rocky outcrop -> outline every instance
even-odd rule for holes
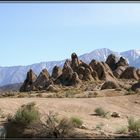
[[[122,66],[120,66],[114,71],[113,72],[113,73],[116,78],[120,78],[120,75],[125,71],[126,67]]]
[[[51,82],[49,71],[48,73],[47,69],[43,69],[41,73],[39,75],[34,83],[34,86],[41,90],[42,89],[46,88],[47,87],[51,84],[52,84],[52,80]]]
[[[88,68],[86,68],[84,72],[83,80],[88,81],[94,80],[93,76],[92,75],[91,70]]]
[[[114,71],[117,67],[117,59],[115,55],[114,54],[110,54],[107,58],[106,63],[108,64],[112,71]]]
[[[93,70],[97,72],[98,78],[101,80],[116,80],[116,79],[112,72],[110,68],[107,64],[103,62],[99,62],[93,59],[90,63],[89,65],[91,66]]]
[[[139,78],[136,71],[136,68],[132,67],[127,67],[129,68],[126,68],[124,72],[121,74],[120,78],[125,79],[134,79],[138,80]]]
[[[71,58],[71,68],[75,71],[77,71],[78,67],[80,63],[80,62],[76,53],[72,53]]]
[[[61,76],[60,75],[59,80],[62,85],[69,86],[70,85],[73,73],[73,69],[68,65],[63,68]]]
[[[105,69],[104,68],[101,62],[99,62],[93,59],[90,63],[89,65],[93,68],[92,69],[96,71],[99,79],[102,79],[104,72]]]
[[[80,62],[80,63],[77,70],[78,75],[80,79],[86,81],[93,80],[97,79],[97,73],[95,73],[95,71],[91,68],[92,67],[87,64],[81,61]]]
[[[62,75],[60,76],[60,80],[63,85],[74,85],[71,83],[80,83],[82,79],[83,80],[85,81],[97,79],[97,75],[94,70],[94,73],[93,70],[89,65],[78,59],[78,55],[77,57],[76,53],[72,53],[71,58],[71,62],[70,60],[66,60],[66,61],[63,68]],[[73,81],[72,76],[72,75],[75,75],[75,77],[77,77],[75,81],[79,81],[77,82],[71,82]],[[74,73],[75,71],[75,74]],[[93,77],[94,76],[96,77]]]
[[[96,82],[97,81],[99,80],[97,72],[94,70],[93,70],[91,74],[92,74],[92,76]]]
[[[111,81],[107,81],[102,85],[101,90],[106,89],[114,89],[119,88],[119,86],[117,82]]]
[[[71,66],[71,61],[68,59],[67,58],[64,64],[63,69],[67,67],[68,66],[72,67]]]
[[[140,80],[140,69],[136,69],[138,70],[136,72]]]
[[[126,59],[122,57],[120,57],[120,58],[116,65],[118,66],[116,67],[122,66],[126,67],[129,66],[129,65]]]
[[[31,68],[27,73],[27,75],[25,80],[23,84],[20,89],[20,92],[27,92],[33,90],[35,90],[35,86],[34,88],[33,84],[37,78],[37,76],[33,71]]]
[[[57,92],[61,89],[58,88],[54,85],[50,84],[46,89],[46,91],[53,92]]]
[[[81,81],[78,76],[79,75],[75,72],[74,72],[71,79],[70,86],[75,86],[79,84],[80,82],[81,84]]]
[[[56,66],[55,66],[52,71],[52,76],[50,76],[54,79],[57,79],[62,73],[62,69],[60,67]]]
[[[114,76],[117,78],[120,78],[121,74],[125,71],[128,66],[129,66],[125,58],[121,57],[120,58],[118,62],[116,61],[117,59],[115,55],[114,54],[110,54],[112,55],[109,55],[106,61],[107,65],[108,64],[112,71]]]
[[[129,67],[129,66],[126,60],[122,57],[121,56],[118,62],[116,62],[117,57],[113,54],[110,54],[107,59],[106,62],[100,62],[93,59],[89,64],[87,64],[79,59],[76,53],[72,53],[71,58],[71,60],[67,59],[64,64],[63,68],[61,68],[57,66],[53,67],[52,73],[51,77],[49,73],[46,68],[42,70],[38,77],[31,69],[27,74],[27,75],[26,79],[20,89],[20,91],[42,90],[51,91],[55,91],[55,88],[60,86],[76,86],[83,82],[88,81],[95,81],[102,80],[107,81],[103,84],[101,89],[118,88],[117,78],[134,79],[138,80],[140,77],[140,69],[136,69],[133,67]]]
[[[140,89],[140,79],[138,82],[132,85],[131,90],[136,91],[138,89]]]
[[[84,67],[86,70],[86,68],[90,69],[91,73],[93,70],[90,65],[87,64],[82,61],[80,61],[80,63],[79,67]]]

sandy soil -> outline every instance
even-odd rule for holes
[[[85,125],[90,131],[90,132],[94,132],[95,127],[101,123],[105,124],[102,126],[102,130],[106,131],[108,133],[115,133],[117,129],[118,129],[122,126],[127,126],[127,121],[128,117],[133,116],[138,119],[140,115],[140,95],[130,95],[128,96],[124,96],[108,97],[88,98],[0,98],[0,107],[5,114],[14,114],[17,109],[23,104],[25,104],[34,101],[38,107],[42,115],[43,116],[50,111],[53,111],[58,113],[63,116],[70,117],[75,116],[80,117],[83,121]],[[122,116],[119,118],[112,118],[114,117],[108,118],[103,118],[99,116],[93,115],[95,114],[94,110],[98,107],[102,107],[106,110],[112,112],[117,112]]]

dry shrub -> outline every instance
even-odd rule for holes
[[[43,94],[41,93],[39,93],[35,96],[38,97],[43,97]]]
[[[71,120],[75,127],[80,128],[82,126],[83,122],[79,117],[71,117]]]
[[[123,126],[119,128],[116,130],[117,135],[118,134],[124,134],[128,133],[128,128],[125,126]]]
[[[131,135],[136,136],[140,136],[140,119],[136,120],[132,117],[131,116],[128,120],[128,129],[131,134]]]
[[[22,98],[29,97],[29,94],[27,93],[20,93],[16,96],[19,98]]]
[[[8,119],[7,117],[7,122],[5,126],[5,127],[7,131],[7,138],[47,138],[60,138],[69,137],[75,132],[74,130],[75,126],[74,122],[78,122],[77,124],[79,125],[79,120],[77,121],[72,121],[71,119],[65,118],[58,119],[58,114],[56,113],[50,112],[46,115],[46,119],[44,123],[40,120],[40,116],[38,111],[36,107],[35,109],[35,104],[33,103],[29,103],[29,104],[21,106],[17,111],[14,116],[9,115]]]
[[[7,118],[7,123],[5,125],[7,132],[7,138],[18,138],[27,137],[31,137],[34,135],[30,133],[29,134],[28,136],[26,132],[25,134],[25,130],[29,129],[32,132],[30,128],[30,127],[32,128],[34,124],[38,123],[39,125],[40,121],[40,115],[37,108],[36,109],[35,104],[36,103],[32,102],[25,105],[21,106],[17,111],[14,116],[9,115]]]
[[[66,118],[58,119],[58,114],[53,112],[49,112],[47,115],[46,122],[42,125],[43,127],[41,132],[40,135],[41,136],[49,138],[59,138],[68,137],[70,136],[72,131],[71,130],[75,131],[74,130],[74,125],[72,121],[71,120],[71,119]]]
[[[99,107],[95,109],[95,113],[99,116],[106,118],[108,118],[110,116],[110,112],[105,111],[102,107]]]

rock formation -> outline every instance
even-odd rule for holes
[[[129,66],[129,65],[126,59],[122,57],[120,57],[120,58],[116,65],[117,65],[117,67],[121,66],[125,66],[125,67]]]
[[[128,66],[129,66],[127,60],[125,58],[121,57],[120,58],[118,62],[117,63],[117,59],[116,56],[114,54],[110,54],[107,59],[106,62],[111,69],[113,73],[113,74],[116,78],[120,78],[121,74],[125,71]]]
[[[107,58],[106,63],[108,64],[112,71],[114,71],[117,67],[117,59],[115,55],[114,54],[110,54]]]
[[[131,90],[136,91],[138,89],[140,89],[140,79],[138,82],[132,85]]]
[[[75,72],[74,72],[71,79],[70,86],[75,86],[79,84],[80,82],[81,84],[81,81],[78,76],[79,75]]]
[[[20,92],[29,91],[36,89],[35,88],[33,85],[33,84],[37,78],[37,76],[33,71],[31,68],[27,73],[27,76],[23,84],[20,89]]]
[[[76,53],[72,53],[71,58],[71,60],[67,59],[64,64],[63,68],[57,67],[59,66],[54,66],[53,71],[52,69],[52,73],[51,77],[49,73],[46,68],[42,70],[38,77],[31,69],[27,74],[27,75],[26,79],[20,89],[21,92],[25,91],[37,90],[56,91],[55,87],[56,88],[59,88],[59,86],[76,86],[86,81],[95,81],[102,80],[106,82],[102,85],[101,89],[117,88],[119,87],[117,78],[133,79],[138,80],[140,77],[140,69],[136,69],[133,67],[129,67],[129,66],[126,60],[122,57],[121,56],[119,60],[117,63],[116,57],[114,54],[110,54],[107,59],[106,62],[100,62],[93,59],[89,64],[87,64],[79,59]]]
[[[138,70],[136,72],[140,80],[140,69],[136,69]]]
[[[116,78],[120,78],[121,74],[125,71],[126,67],[122,66],[120,66],[114,71],[113,72],[113,73]]]
[[[50,75],[48,71],[46,70],[48,69],[43,69],[41,73],[39,75],[34,83],[34,86],[40,89],[40,90],[45,88],[49,86],[49,85],[53,83],[52,82],[50,79]]]
[[[83,80],[88,81],[94,80],[93,79],[93,77],[91,72],[89,68],[86,68],[83,75]]]
[[[111,81],[107,81],[102,85],[101,90],[106,89],[114,89],[119,88],[119,86],[117,82]]]
[[[59,78],[61,84],[67,86],[69,86],[71,82],[71,79],[73,74],[73,70],[68,64],[67,66],[65,65],[62,71],[62,73],[60,77]]]
[[[136,68],[132,67],[127,67],[129,68],[126,68],[124,72],[121,74],[120,78],[127,79],[134,79],[138,80],[139,78],[136,71]]]
[[[52,76],[50,76],[54,79],[57,79],[62,73],[62,69],[60,67],[56,66],[55,66],[52,71]]]
[[[75,71],[77,71],[78,65],[79,67],[80,62],[76,53],[72,53],[71,58],[72,59],[71,62],[71,68]]]
[[[115,80],[116,80],[116,79],[112,72],[110,68],[107,64],[103,62],[99,62],[93,59],[90,63],[89,65],[91,66],[93,70],[97,72],[98,78],[101,80],[113,80],[111,81]]]

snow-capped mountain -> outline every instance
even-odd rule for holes
[[[111,50],[106,48],[101,48],[103,49],[97,49],[89,53],[84,54],[78,57],[80,58],[80,59],[87,63],[90,63],[92,59],[94,59],[100,61],[105,61],[108,56],[109,55],[113,53],[114,54],[118,57],[120,57],[120,54],[117,52],[115,52]]]
[[[128,50],[130,51],[126,51],[119,54],[124,57],[128,60],[130,65],[135,66],[137,66],[135,64],[138,58],[139,60],[140,56],[140,51],[134,50]],[[140,66],[140,65],[139,64],[139,66]]]
[[[61,67],[62,67],[65,61],[66,60],[61,60],[63,61],[55,61],[43,62],[30,65],[26,66],[20,66],[4,67],[0,67],[0,86],[8,85],[9,84],[20,83],[24,81],[26,76],[27,71],[31,68],[32,69],[34,70],[37,75],[41,72],[42,69],[47,68],[50,73],[51,73],[54,66],[57,65]],[[112,53],[116,55],[119,58],[121,56],[125,57],[128,60],[129,64],[129,65],[134,66],[138,68],[140,68],[140,50],[131,50],[123,52],[115,52],[109,49],[105,48],[101,49],[97,49],[89,53],[84,54],[80,56],[79,55],[79,59],[83,60],[84,62],[88,63],[93,59],[95,59],[99,61],[105,61],[108,55]]]

